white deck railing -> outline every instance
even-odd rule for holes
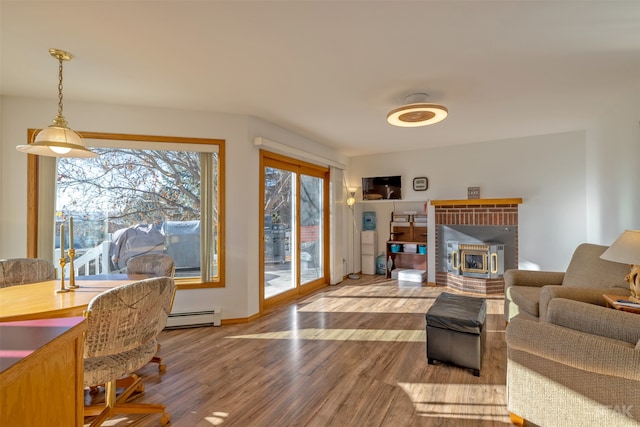
[[[76,277],[89,275],[102,274],[106,274],[110,273],[110,266],[109,253],[110,241],[104,241],[95,247],[90,249],[81,256],[74,260],[74,269]],[[68,263],[65,267],[65,274],[68,278],[70,267]]]

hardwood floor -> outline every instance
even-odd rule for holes
[[[380,276],[364,276],[359,280],[348,280],[275,310],[248,324],[162,331],[160,354],[167,363],[167,373],[159,374],[156,365],[148,365],[138,373],[144,378],[146,392],[141,398],[143,402],[165,403],[172,416],[172,425],[177,427],[252,426],[510,426],[505,402],[506,362],[502,296],[488,296],[487,339],[481,375],[475,378],[470,370],[444,364],[428,365],[425,352],[425,313],[439,293],[450,289],[384,279]],[[115,416],[104,425],[113,426],[159,426],[159,415],[136,416]]]

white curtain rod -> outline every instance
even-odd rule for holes
[[[342,170],[346,170],[346,165],[332,160],[303,151],[275,141],[273,141],[263,137],[256,137],[254,140],[254,146],[262,146],[284,154],[292,156],[302,160],[306,160],[316,164],[320,164],[324,166],[332,166]]]

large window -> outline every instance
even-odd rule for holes
[[[60,224],[69,225],[69,219],[73,218],[74,267],[78,276],[120,272],[125,270],[128,260],[137,255],[148,253],[167,253],[174,259],[176,266],[176,277],[180,287],[222,286],[224,254],[222,250],[223,237],[221,193],[223,182],[223,141],[179,138],[121,136],[124,138],[94,138],[84,135],[90,145],[100,156],[95,159],[58,159],[54,166],[55,184],[53,202],[50,208],[53,239],[50,246],[55,260],[60,255]],[[69,248],[69,235],[65,232],[65,249]],[[40,208],[49,204],[40,196]],[[40,193],[47,193],[46,185],[40,185]]]

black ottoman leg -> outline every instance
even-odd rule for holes
[[[480,371],[479,370],[475,370],[474,368],[473,373],[473,375],[477,377],[481,376],[480,375]]]
[[[436,363],[435,359],[429,358],[428,359],[428,364],[431,365],[435,365]]]

